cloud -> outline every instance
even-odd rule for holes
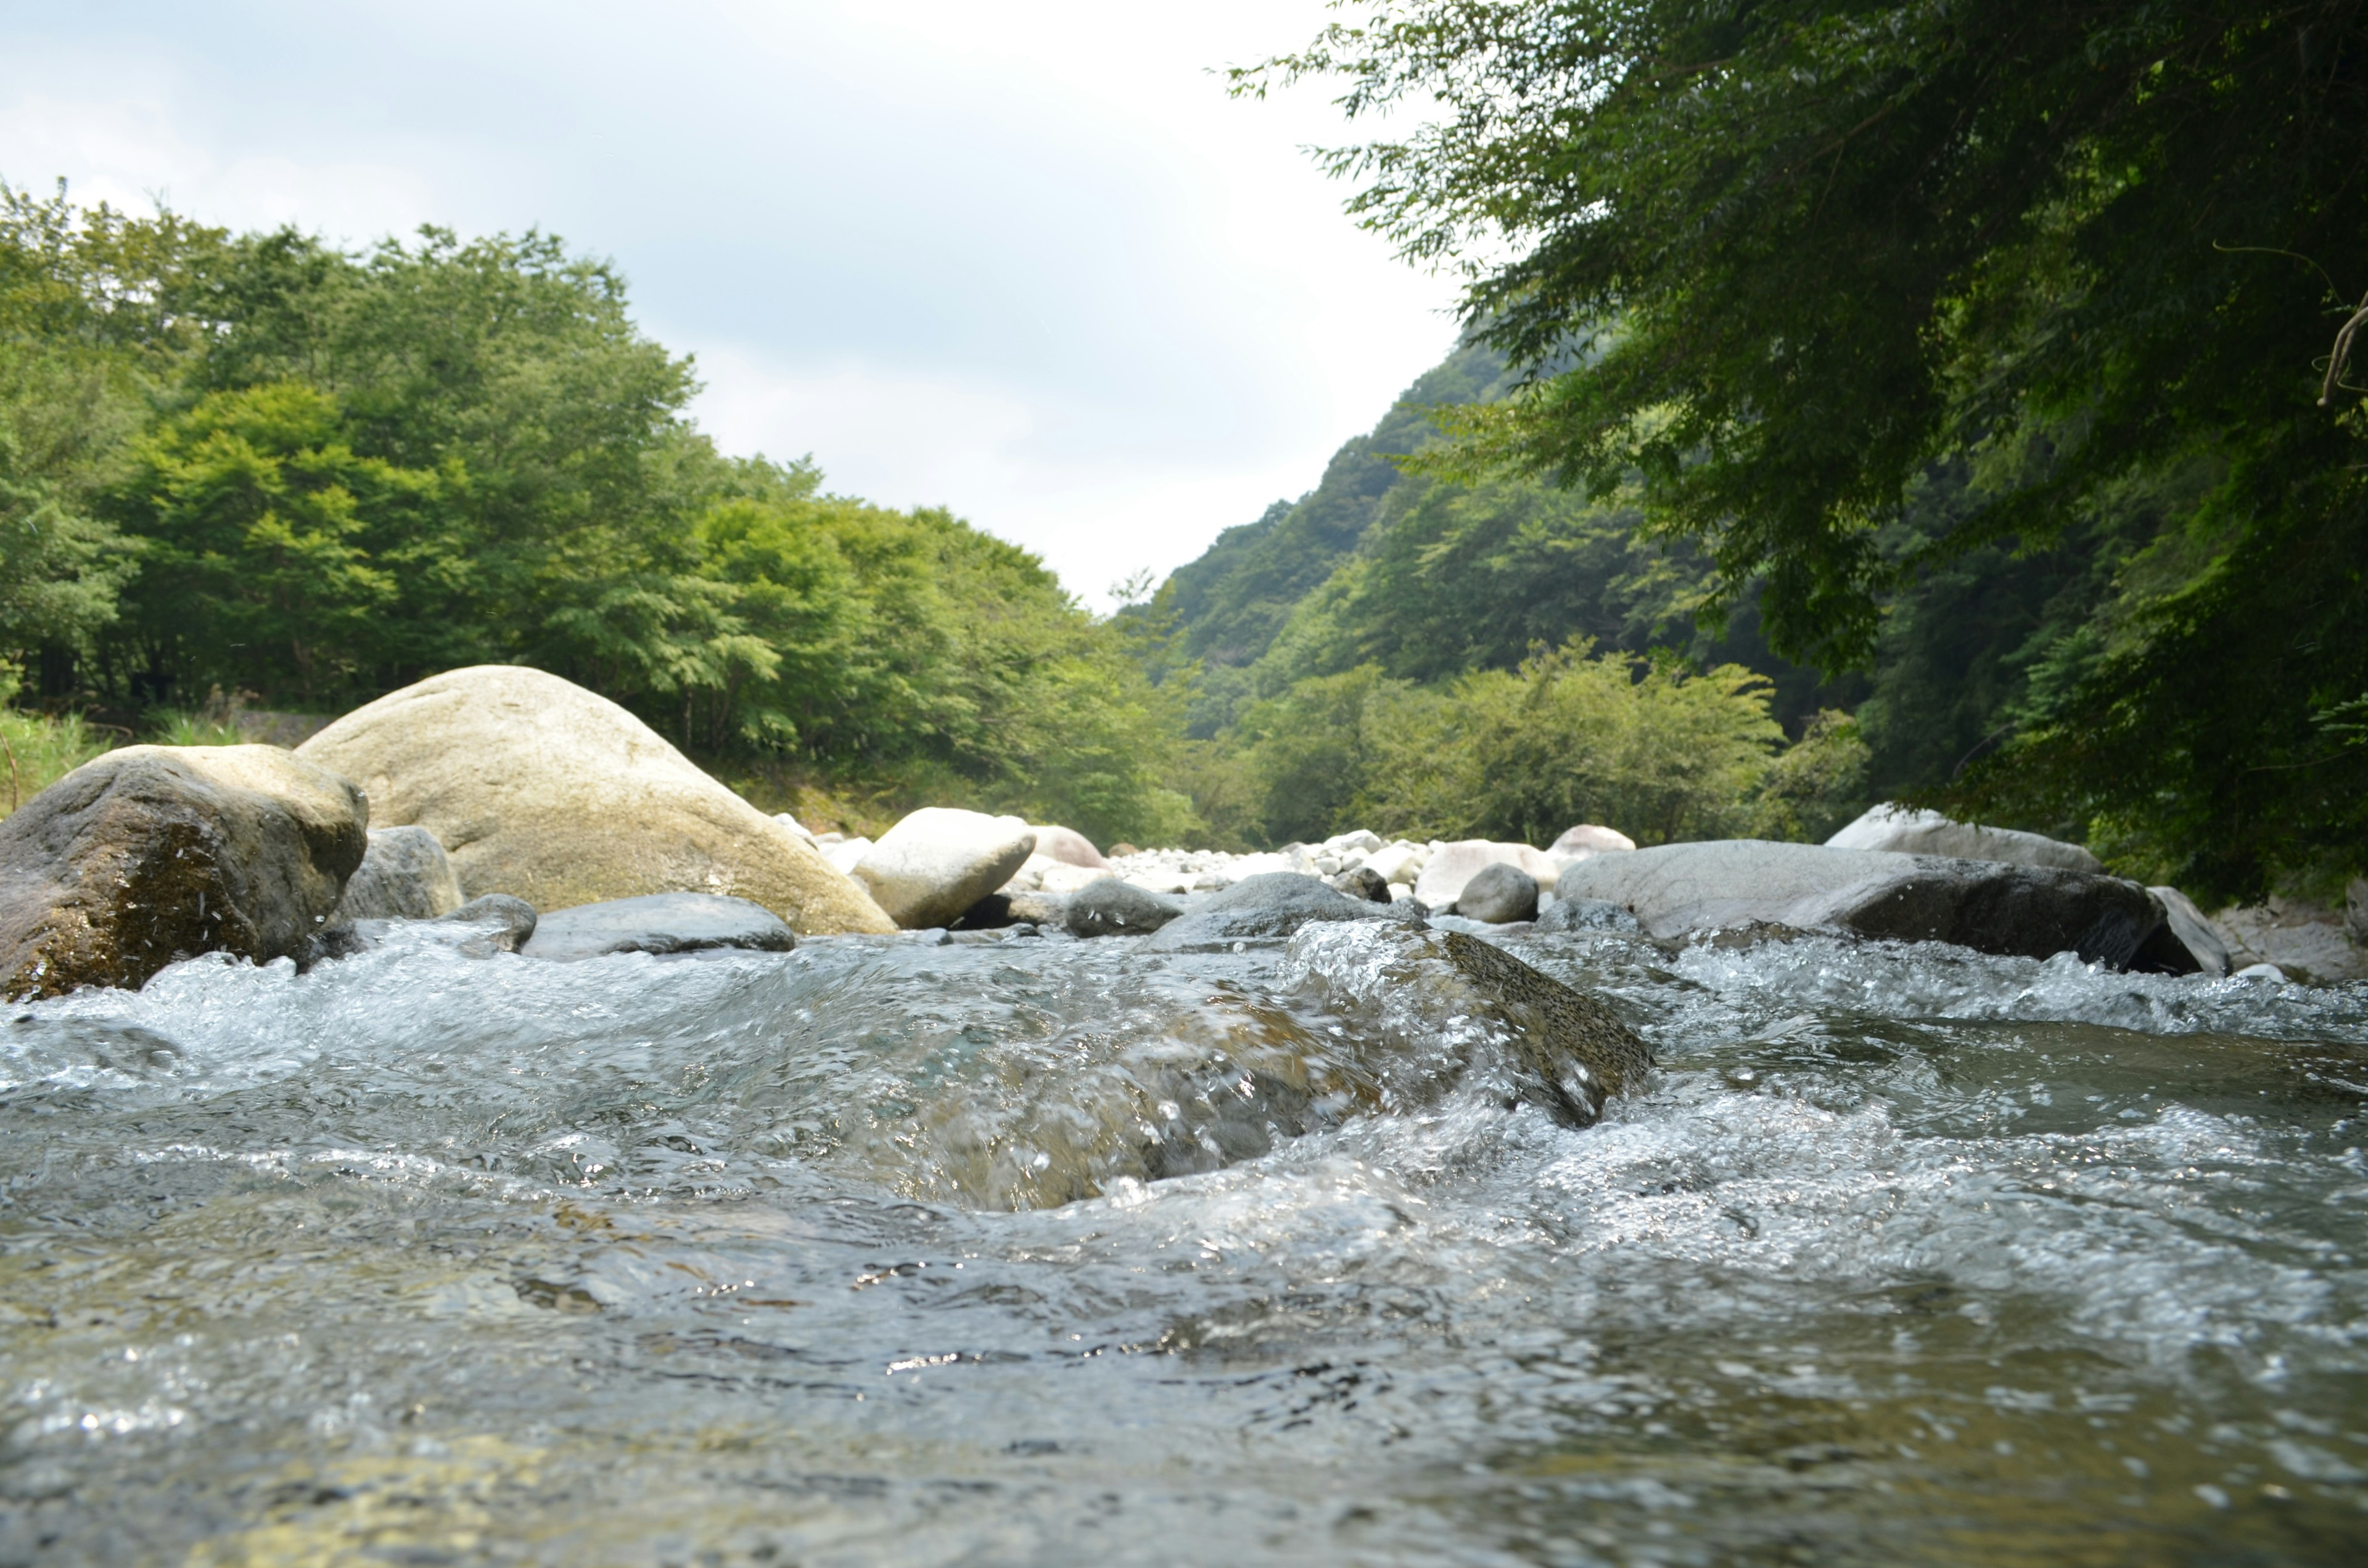
[[[1344,131],[1320,94],[1230,102],[1211,69],[1304,42],[1327,16],[1320,0],[1212,0],[1192,8],[939,0],[686,0],[675,6],[416,1],[398,10],[228,0],[223,5],[18,7],[0,20],[0,175],[22,186],[70,175],[79,195],[138,206],[160,193],[190,215],[242,228],[291,222],[353,244],[431,220],[472,232],[541,226],[620,264],[652,335],[700,358],[710,386],[697,414],[729,449],[814,453],[837,485],[887,501],[936,500],[1034,549],[1089,597],[1123,572],[1188,561],[1219,531],[1314,483],[1333,447],[1372,421],[1450,342],[1449,286],[1405,268],[1338,213],[1339,197],[1299,149]]]

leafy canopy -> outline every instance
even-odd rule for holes
[[[2032,709],[1960,799],[2110,829],[2133,861],[2230,893],[2327,854],[2361,858],[2368,750],[2339,717],[2368,691],[2368,444],[2357,373],[2320,405],[2332,340],[2368,287],[2368,15],[2363,0],[2171,0],[2142,6],[2061,0],[1360,0],[1307,50],[1237,74],[1243,91],[1304,76],[1337,80],[1353,119],[1405,108],[1419,122],[1327,153],[1330,168],[1359,184],[1350,207],[1414,257],[1463,267],[1473,328],[1532,374],[1521,394],[1462,417],[1463,464],[1543,473],[1608,494],[1633,479],[1650,528],[1702,541],[1729,605],[1758,588],[1773,646],[1838,666],[1873,649],[1885,594],[1930,566],[1991,541],[2027,549],[2084,524],[2130,484],[2203,475],[2183,510],[2161,516],[2061,666],[2056,699]],[[1936,461],[2004,449],[2028,460],[1993,464],[1978,504],[1905,552],[1883,548],[1913,485]]]

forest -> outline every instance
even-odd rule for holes
[[[618,699],[759,802],[857,829],[925,802],[1013,809],[1110,839],[1246,848],[1361,826],[1416,836],[1546,838],[1584,819],[1654,842],[1729,835],[1820,839],[1874,800],[1904,799],[2087,843],[2118,870],[2225,900],[2341,880],[2368,857],[2368,419],[2350,339],[2368,315],[2368,114],[2359,6],[1911,6],[1631,5],[1405,0],[1232,76],[1236,93],[1326,82],[1355,128],[1405,100],[1430,117],[1325,153],[1366,225],[1466,281],[1461,340],[1297,499],[1279,502],[1111,617],[1090,615],[1037,559],[939,510],[897,511],[832,493],[814,461],[723,455],[687,415],[696,369],[635,327],[620,273],[544,233],[469,238],[434,228],[349,253],[292,229],[248,234],[0,186],[0,683],[15,689],[6,733],[35,779],[114,735],[193,733],[236,705],[330,714],[440,668],[488,661],[540,665]]]

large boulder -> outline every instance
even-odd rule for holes
[[[1583,824],[1565,830],[1546,851],[1549,858],[1557,861],[1584,858],[1600,853],[1622,853],[1634,851],[1637,846],[1628,835],[1605,826]]]
[[[1960,824],[1934,812],[1885,804],[1875,806],[1830,837],[1826,844],[1831,847],[1945,857],[2044,867],[2102,874],[2103,864],[2087,848],[2023,831]]]
[[[464,901],[455,874],[442,845],[424,827],[408,825],[370,830],[364,860],[347,883],[337,914],[345,919],[435,919],[461,907]]]
[[[758,903],[803,932],[889,931],[894,925],[861,889],[829,866],[813,846],[712,778],[623,708],[553,675],[526,667],[488,665],[450,671],[388,695],[341,718],[304,744],[297,755],[356,779],[368,791],[376,824],[424,826],[446,846],[464,893],[509,892],[547,912],[586,903],[674,891],[733,895]]]
[[[1556,864],[1542,852],[1527,845],[1468,839],[1435,845],[1413,888],[1413,896],[1432,909],[1445,909],[1456,903],[1465,886],[1485,866],[1509,864],[1528,874],[1543,889],[1554,888],[1558,873]]]
[[[0,993],[12,999],[55,995],[89,984],[136,987],[177,958],[220,949],[260,961],[291,956],[302,965],[320,956],[347,881],[365,858],[369,802],[351,780],[273,746],[179,747],[139,745],[108,753],[65,776],[0,824]]]
[[[1293,937],[1286,955],[1285,980],[1316,987],[1354,1029],[1379,1032],[1408,1058],[1418,1058],[1445,1045],[1461,1058],[1463,1072],[1496,1075],[1508,1100],[1529,1100],[1565,1125],[1585,1127],[1598,1120],[1610,1096],[1640,1087],[1653,1065],[1649,1046],[1601,1003],[1522,962],[1488,942],[1457,932],[1371,924],[1309,926]]]
[[[1210,896],[1158,931],[1144,945],[1151,950],[1187,951],[1221,948],[1239,941],[1285,938],[1311,922],[1391,920],[1402,922],[1420,917],[1396,905],[1378,904],[1342,894],[1314,877],[1289,871],[1254,874]]]
[[[1065,898],[1064,924],[1072,935],[1086,938],[1106,936],[1140,936],[1157,931],[1179,917],[1186,908],[1179,898],[1143,889],[1119,878],[1105,876]]]
[[[1500,862],[1484,867],[1463,886],[1452,912],[1467,918],[1489,924],[1505,924],[1536,919],[1541,893],[1536,880],[1515,865]]]
[[[790,926],[772,913],[745,899],[692,893],[664,893],[575,906],[541,916],[519,951],[529,958],[572,960],[628,952],[665,954],[717,949],[789,951],[797,940]]]
[[[2120,879],[2055,868],[1748,840],[1730,840],[1663,846],[1629,854],[1599,856],[1565,868],[1557,899],[1604,899],[1630,911],[1656,937],[1756,924],[1850,931],[1869,937],[1949,942],[1995,954],[2044,958],[2064,950],[2114,967],[2191,972],[2195,960],[2169,937],[2165,910],[2144,887]]]
[[[1030,824],[1035,836],[1034,854],[1069,866],[1095,869],[1106,869],[1109,863],[1093,843],[1076,830],[1058,824]]]
[[[2218,928],[2184,892],[2171,886],[2157,886],[2149,889],[2165,909],[2170,931],[2194,959],[2198,971],[2216,979],[2231,972],[2231,949],[2228,936]]]
[[[948,808],[923,808],[905,816],[873,844],[853,869],[853,874],[898,926],[912,930],[951,926],[983,898],[1002,887],[1030,857],[1035,846],[1035,835],[1020,818]]]

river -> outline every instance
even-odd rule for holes
[[[790,953],[543,961],[464,956],[423,926],[310,974],[205,960],[175,965],[139,993],[88,993],[17,1010],[0,1048],[0,1562],[2355,1564],[2368,1558],[2368,989],[2149,976],[1829,938],[1678,950],[1616,937],[1505,937],[1509,951],[1605,999],[1654,1044],[1660,1069],[1589,1130],[1559,1127],[1448,1050],[1459,1020],[1359,990],[1354,933],[1217,955],[1146,955],[1133,940],[822,938]]]

